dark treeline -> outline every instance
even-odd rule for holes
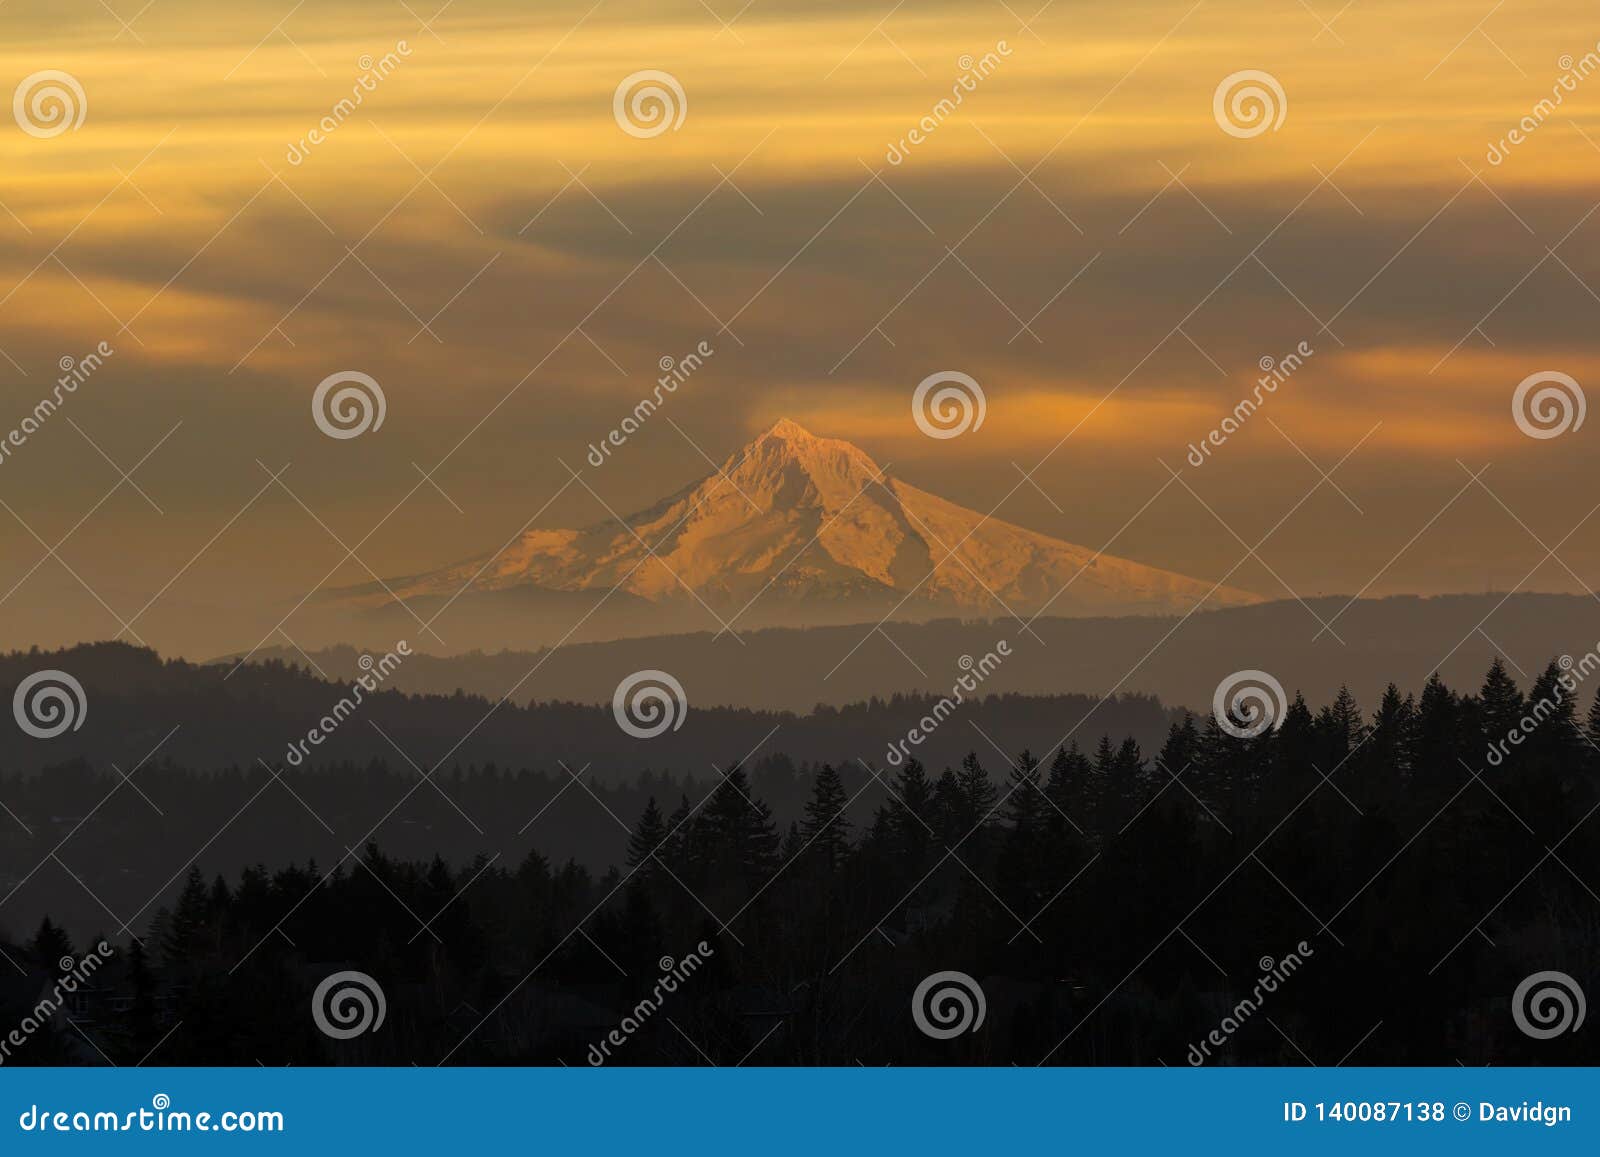
[[[909,761],[865,814],[848,806],[854,787],[831,765],[810,774],[800,813],[782,823],[752,777],[735,767],[703,796],[661,794],[631,815],[624,862],[602,873],[533,852],[463,862],[394,858],[370,844],[342,863],[253,869],[227,879],[191,870],[178,898],[121,945],[68,1026],[38,1033],[18,1059],[175,1063],[578,1063],[629,1016],[633,1026],[610,1064],[723,1064],[1183,1064],[1209,1032],[1230,1025],[1211,1063],[1319,1064],[1595,1063],[1593,1031],[1536,1041],[1516,1029],[1509,997],[1526,975],[1560,969],[1594,993],[1600,942],[1600,701],[1583,711],[1577,677],[1552,664],[1525,695],[1497,662],[1476,694],[1458,694],[1434,678],[1414,698],[1393,688],[1367,713],[1346,693],[1315,712],[1297,696],[1274,731],[1237,739],[1212,719],[1181,718],[1153,754],[1129,738],[993,759],[975,754],[936,772]],[[383,1027],[351,1040],[330,1040],[313,1023],[310,993],[325,976],[350,968],[371,974],[388,1001]],[[944,969],[970,973],[985,993],[987,1017],[978,1030],[944,1041],[917,1031],[910,1002],[920,980]],[[5,952],[37,983],[76,947],[53,922]],[[650,1011],[639,1013],[661,975],[705,942],[704,964]],[[1252,1011],[1239,1013],[1259,976],[1294,952],[1300,967]],[[9,1017],[29,1002],[8,968]]]
[[[720,779],[709,764],[697,774],[644,771],[623,782],[614,766],[603,777],[587,762],[539,770],[468,765],[439,770],[422,786],[419,771],[391,751],[391,760],[291,769],[254,765],[199,773],[165,760],[140,767],[117,762],[123,772],[75,760],[23,778],[1,778],[0,854],[0,929],[29,930],[45,915],[82,935],[106,924],[108,909],[137,929],[160,905],[171,905],[197,852],[211,873],[232,879],[250,865],[319,862],[332,866],[350,847],[376,841],[395,860],[441,858],[458,866],[495,853],[514,864],[535,850],[555,863],[574,862],[597,874],[624,860],[631,823],[650,800],[703,799]],[[782,824],[801,815],[820,764],[795,764],[782,753],[753,758],[744,770]],[[841,765],[841,777],[855,799],[846,819],[861,823],[890,796],[861,764]],[[52,851],[67,868],[33,871]]]

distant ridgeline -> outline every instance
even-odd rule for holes
[[[610,702],[611,690],[636,668],[618,669],[601,705],[498,698],[517,678],[513,673],[495,694],[410,694],[394,689],[424,656],[411,656],[394,666],[379,654],[360,667],[351,652],[347,682],[279,661],[197,665],[122,643],[98,643],[52,652],[18,652],[0,657],[0,694],[9,705],[19,684],[42,669],[66,672],[81,685],[86,703],[81,725],[47,740],[33,740],[7,726],[0,729],[0,773],[32,772],[80,758],[101,769],[113,763],[127,770],[154,750],[153,761],[198,770],[289,764],[306,769],[377,761],[445,770],[485,766],[551,771],[564,780],[561,764],[603,783],[631,780],[642,770],[664,770],[701,778],[737,762],[780,753],[798,762],[883,763],[885,749],[934,707],[941,695],[899,695],[843,707],[819,707],[807,714],[708,706],[688,682],[685,724],[645,740],[620,729]],[[1101,697],[1081,695],[976,697],[918,755],[926,764],[956,763],[969,750],[989,747],[984,732],[1011,747],[1048,747],[1079,725],[1091,741],[1103,733],[1131,736],[1148,748],[1158,745],[1177,713],[1148,695]]]
[[[458,688],[496,698],[516,683],[520,700],[607,702],[622,675],[646,668],[669,670],[686,688],[690,702],[806,712],[819,703],[843,706],[900,691],[944,695],[961,673],[961,657],[979,658],[1007,639],[1011,653],[983,684],[985,693],[1098,695],[1109,688],[1155,695],[1167,704],[1205,710],[1220,679],[1239,669],[1265,669],[1315,703],[1330,701],[1344,685],[1364,702],[1374,702],[1390,681],[1413,689],[1435,671],[1452,686],[1473,686],[1502,646],[1511,665],[1532,672],[1555,656],[1588,653],[1600,638],[1600,602],[1587,595],[1520,593],[1378,598],[1310,597],[1176,615],[1150,614],[1109,617],[1040,617],[1028,623],[999,617],[877,623],[879,616],[842,625],[752,629],[740,621],[738,640],[721,634],[703,610],[690,625],[674,627],[659,615],[609,641],[585,641],[581,631],[556,649],[516,650],[527,611],[516,604],[501,608],[499,650],[441,655],[417,653],[395,672],[390,685],[409,691],[450,694]],[[310,651],[314,663],[335,678],[353,677],[360,651],[349,645]],[[415,625],[396,605],[387,630],[361,635],[380,653]],[[563,638],[586,607],[569,607],[553,638]],[[266,650],[255,657],[305,662],[293,649]]]

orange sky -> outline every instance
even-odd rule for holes
[[[66,72],[82,90],[83,123],[60,133],[6,119],[0,136],[0,441],[52,393],[60,362],[108,344],[115,352],[0,464],[0,619],[8,645],[110,636],[127,619],[152,644],[201,654],[248,646],[359,543],[329,585],[428,569],[495,546],[542,508],[596,442],[651,391],[659,362],[709,341],[716,353],[593,482],[610,507],[629,511],[688,483],[780,414],[859,444],[908,481],[1029,528],[1213,580],[1306,498],[1230,582],[1265,594],[1591,588],[1600,569],[1589,424],[1550,439],[1528,438],[1512,419],[1517,383],[1544,370],[1600,383],[1600,212],[1600,17],[1578,0],[1423,2],[1028,4],[652,3],[412,3],[155,3],[60,3],[13,0],[0,7],[0,74],[8,91],[44,69]],[[970,373],[988,401],[985,425],[955,440],[927,439],[910,418],[911,390],[930,372]],[[385,393],[385,423],[357,439],[328,439],[310,419],[316,383],[345,369],[372,375]],[[684,92],[682,125],[653,137],[623,132],[612,111],[619,81],[645,68],[669,72]],[[1284,92],[1282,125],[1254,136],[1229,135],[1213,115],[1218,83],[1243,69],[1268,72]],[[1304,344],[1315,352],[1198,468],[1185,457],[1252,390],[1260,363]],[[573,487],[537,519],[556,527],[603,520],[606,510]],[[936,108],[988,52],[992,65],[946,113]],[[927,116],[933,127],[894,164],[885,155]]]

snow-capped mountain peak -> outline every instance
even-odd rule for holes
[[[719,471],[638,514],[576,530],[530,530],[499,552],[387,584],[401,599],[520,589],[574,592],[618,590],[658,604],[686,600],[735,609],[760,608],[755,619],[792,625],[851,617],[874,618],[893,609],[900,618],[926,618],[936,614],[999,615],[1047,610],[1058,615],[1184,612],[1198,603],[1222,607],[1259,601],[1257,596],[1089,550],[967,509],[887,475],[869,455],[850,442],[817,436],[783,418],[726,459]],[[343,592],[373,606],[392,597],[376,584]]]

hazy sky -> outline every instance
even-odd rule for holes
[[[1265,594],[1591,588],[1600,569],[1593,421],[1551,439],[1527,437],[1512,417],[1517,384],[1547,370],[1600,384],[1600,75],[1600,16],[1582,0],[1045,3],[625,2],[517,4],[484,0],[210,4],[11,0],[0,7],[0,73],[6,93],[44,69],[67,73],[81,89],[81,126],[0,121],[0,441],[54,392],[59,363],[105,343],[116,352],[0,461],[0,636],[8,646],[114,636],[122,619],[153,645],[203,654],[251,645],[359,543],[328,585],[429,569],[496,546],[523,525],[581,526],[610,516],[562,467],[563,458],[619,513],[688,484],[780,415],[855,442],[908,481],[1026,527],[1211,580]],[[943,369],[972,375],[988,402],[983,428],[943,441],[920,433],[909,406],[917,382]],[[327,438],[312,420],[313,390],[339,370],[371,374],[387,402],[383,426],[352,439]],[[584,457],[652,388],[660,363],[706,341],[715,354],[603,468]],[[683,123],[654,137],[623,132],[612,108],[619,82],[651,68],[681,85]],[[1219,83],[1244,69],[1267,72],[1282,90],[1282,124],[1255,135],[1230,135],[1213,112]],[[1311,356],[1200,468],[1185,455],[1253,389],[1261,362],[1304,344]],[[924,117],[932,131],[888,160]]]

